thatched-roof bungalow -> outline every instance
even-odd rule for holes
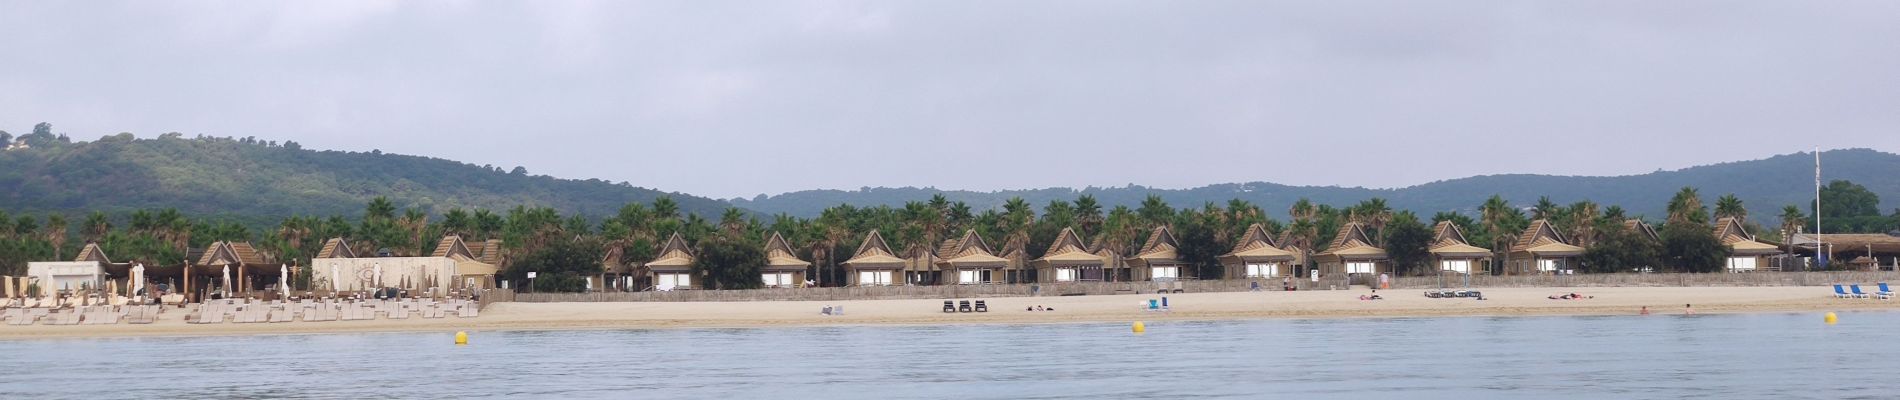
[[[1387,268],[1381,268],[1388,258],[1387,252],[1374,244],[1360,222],[1350,222],[1341,227],[1325,252],[1315,255],[1321,274],[1326,275],[1343,274],[1349,278],[1354,275],[1371,275],[1386,272]]]
[[[798,257],[796,253],[786,240],[777,232],[773,232],[766,245],[767,262],[762,271],[762,280],[765,287],[802,287],[806,281],[805,273],[812,263]]]
[[[936,256],[937,246],[933,243],[918,242],[911,244],[896,254],[905,261],[898,283],[910,285],[939,285],[942,281],[942,271],[937,263],[942,259]]]
[[[343,238],[326,239],[325,245],[308,267],[290,269],[293,274],[311,273],[311,290],[368,290],[380,287],[386,287],[416,290],[437,289],[488,288],[496,287],[494,276],[500,267],[476,251],[490,251],[486,246],[469,246],[458,235],[447,235],[441,239],[428,256],[412,257],[360,257]],[[498,245],[493,252],[499,253]]]
[[[1136,255],[1126,260],[1131,269],[1132,275],[1131,279],[1135,281],[1169,281],[1181,279],[1196,279],[1198,272],[1187,262],[1181,259],[1178,251],[1180,244],[1166,225],[1154,228]]]
[[[1255,223],[1249,226],[1232,251],[1218,258],[1225,268],[1226,278],[1267,278],[1290,277],[1295,273],[1293,263],[1296,258],[1294,253],[1283,248],[1265,230],[1262,224]]]
[[[1033,282],[1037,279],[1041,279],[1036,272],[1027,254],[1027,238],[1022,236],[1012,236],[996,255],[1007,260],[1004,268],[1005,282],[1010,283],[1018,283]]]
[[[1043,257],[1033,261],[1032,265],[1037,272],[1038,281],[1046,283],[1088,281],[1098,282],[1106,280],[1102,257],[1090,251],[1073,229],[1065,227],[1058,235]]]
[[[1290,228],[1278,235],[1275,242],[1283,250],[1287,251],[1295,257],[1289,264],[1291,270],[1289,275],[1299,276],[1304,273],[1309,264],[1312,249],[1299,243],[1301,241],[1295,239]]]
[[[905,259],[899,257],[894,253],[878,231],[872,230],[861,243],[852,257],[841,264],[846,269],[849,286],[880,286],[901,283],[900,274],[905,267]]]
[[[990,248],[975,230],[968,230],[962,237],[944,241],[935,254],[939,259],[936,264],[942,273],[944,282],[950,284],[979,284],[1002,283],[1002,271],[1008,260],[994,255]]]
[[[654,283],[654,288],[658,290],[693,289],[694,282],[692,267],[696,259],[687,243],[679,233],[675,232],[662,245],[658,251],[655,260],[645,264],[650,281]]]
[[[1880,265],[1891,265],[1900,266],[1900,233],[1847,234],[1827,233],[1818,236],[1822,245],[1818,254],[1824,255],[1827,263],[1832,264],[1845,263],[1852,267],[1863,268],[1874,268]],[[1810,233],[1797,233],[1790,236],[1786,243],[1798,252],[1810,255],[1816,254],[1816,243],[1817,235]],[[1856,264],[1852,261],[1865,256],[1868,262]]]
[[[1089,246],[1090,252],[1102,260],[1106,281],[1123,282],[1131,280],[1130,268],[1127,263],[1126,257],[1117,246],[1108,245],[1107,235],[1097,235]]]
[[[1451,221],[1440,221],[1434,228],[1434,238],[1429,248],[1429,252],[1439,272],[1444,273],[1470,274],[1484,260],[1493,256],[1490,250],[1469,244],[1461,228]]]
[[[1569,273],[1574,270],[1572,265],[1575,258],[1581,256],[1586,249],[1571,244],[1563,236],[1548,220],[1539,219],[1532,222],[1520,235],[1512,247],[1510,257],[1513,272],[1522,273]]]
[[[1768,258],[1784,253],[1777,245],[1760,242],[1751,234],[1747,231],[1741,219],[1733,217],[1719,218],[1715,225],[1715,236],[1730,249],[1731,253],[1726,263],[1726,270],[1730,272],[1750,272],[1772,265]]]
[[[341,237],[327,239],[323,246],[312,259],[347,258],[357,258],[355,251],[350,247],[345,239]]]
[[[230,242],[221,241],[210,244],[190,265],[185,285],[189,293],[208,293],[215,289],[224,289],[222,282],[224,271],[229,268],[232,284],[228,290],[235,292],[245,292],[262,289],[266,285],[274,284],[280,274],[281,265],[273,264],[265,255],[258,251],[249,242]]]

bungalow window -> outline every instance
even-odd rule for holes
[[[1732,257],[1728,259],[1728,269],[1731,271],[1752,271],[1756,269],[1757,265],[1757,258],[1753,257]]]
[[[1056,274],[1055,280],[1058,282],[1072,282],[1077,280],[1077,269],[1073,268],[1059,268],[1055,270]]]
[[[1549,259],[1539,259],[1537,261],[1538,271],[1543,272],[1551,272],[1559,269],[1559,260]]]
[[[883,271],[859,271],[858,285],[863,286],[881,286],[890,284],[890,273]]]
[[[1278,276],[1279,263],[1267,263],[1265,264],[1247,264],[1246,277],[1254,278]]]
[[[1375,273],[1375,267],[1373,262],[1347,262],[1345,265],[1347,273],[1352,274],[1358,273],[1367,274]]]
[[[1470,273],[1471,269],[1471,260],[1445,260],[1441,262],[1441,269],[1444,271],[1449,271],[1459,273]]]
[[[671,290],[678,287],[691,288],[691,282],[690,275],[682,273],[666,273],[658,275],[658,284],[655,286],[660,290]]]
[[[1151,267],[1151,279],[1173,279],[1179,277],[1179,267]]]
[[[981,269],[977,270],[960,270],[958,283],[963,284],[985,283],[991,281],[993,271],[989,269]]]
[[[789,286],[793,285],[791,273],[762,273],[762,279],[764,286],[770,287]]]

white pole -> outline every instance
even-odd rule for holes
[[[1825,261],[1821,254],[1823,247],[1821,224],[1821,189],[1822,181],[1820,155],[1817,147],[1814,148],[1815,164],[1815,195],[1814,218],[1816,227],[1815,234],[1815,242],[1817,255],[1815,259]]]

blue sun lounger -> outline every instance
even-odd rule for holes
[[[1847,292],[1843,285],[1839,284],[1833,285],[1836,298],[1844,298],[1855,297],[1854,295]]]
[[[1879,292],[1876,294],[1881,294],[1892,295],[1893,293],[1886,282],[1878,283]]]
[[[1862,291],[1858,284],[1854,284],[1849,286],[1852,293],[1855,297],[1862,298],[1866,298],[1870,295]]]

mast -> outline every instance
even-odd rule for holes
[[[1820,158],[1818,147],[1814,148],[1815,166],[1815,195],[1814,218],[1816,227],[1815,234],[1815,242],[1817,255],[1817,259],[1825,263],[1827,260],[1821,255],[1823,250],[1821,223],[1821,206],[1820,199],[1822,180]]]

